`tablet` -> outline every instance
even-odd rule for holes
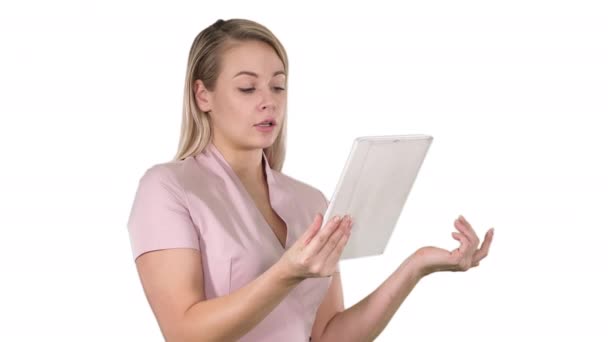
[[[343,251],[340,260],[383,254],[431,144],[434,138],[429,135],[410,134],[406,135],[375,136],[359,137],[355,139],[341,175],[324,216],[323,228],[326,222],[336,215],[349,215],[354,219],[350,238]]]

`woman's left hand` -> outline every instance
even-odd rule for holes
[[[453,232],[452,237],[460,242],[460,246],[451,251],[431,246],[423,247],[416,251],[413,256],[416,262],[420,268],[421,276],[440,271],[465,271],[472,267],[476,267],[488,254],[493,237],[494,229],[492,228],[487,231],[480,247],[478,248],[480,241],[477,235],[469,223],[461,216],[455,220],[454,224],[458,232]]]

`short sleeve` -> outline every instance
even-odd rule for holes
[[[175,173],[170,169],[162,165],[155,165],[147,170],[140,179],[138,184],[127,225],[134,260],[142,254],[150,251],[175,248],[190,248],[200,250],[198,230],[193,223],[188,209],[183,188],[179,185]]]

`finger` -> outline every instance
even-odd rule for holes
[[[309,255],[313,256],[318,254],[318,253],[341,223],[342,219],[340,216],[335,216],[327,223],[325,227],[321,228],[318,234],[313,237],[308,245],[308,249]]]
[[[317,255],[319,261],[324,261],[327,257],[336,247],[340,241],[342,237],[346,232],[349,225],[348,221],[345,217],[340,223],[337,229],[335,229],[333,233],[326,242],[321,248]]]
[[[327,266],[336,264],[339,260],[348,241],[351,234],[350,229],[349,231],[342,235],[342,236],[339,242],[335,248],[330,253],[325,261],[325,265]]]
[[[466,257],[470,244],[469,240],[464,234],[457,232],[452,232],[452,237],[456,240],[460,242],[460,244],[458,247],[451,251],[450,255],[452,264],[458,264],[462,258]]]
[[[454,225],[457,230],[468,240],[470,240],[466,231],[467,229],[465,225],[457,219],[454,221]]]
[[[479,238],[476,232],[471,225],[461,214],[462,220],[468,228],[470,232],[472,237],[473,237],[473,241],[475,241],[477,247],[479,244]]]
[[[461,214],[456,221],[455,227],[459,228],[463,228],[458,230],[465,234],[471,243],[472,244],[476,247],[478,246],[479,242],[479,240],[475,232],[472,227],[466,220]]]
[[[480,248],[476,252],[473,258],[473,264],[478,265],[480,261],[486,257],[487,257],[491,243],[493,239],[494,232],[494,228],[490,228],[486,233],[484,237],[484,240]]]
[[[470,243],[469,239],[462,233],[458,232],[452,232],[453,238],[457,240],[461,243],[460,247],[451,251],[450,256],[450,261],[453,271],[460,271],[465,270],[471,267],[473,255],[475,251],[474,247]]]
[[[334,232],[327,242],[322,248],[318,255],[319,260],[325,261],[332,252],[336,249],[344,235],[348,232],[352,221],[348,218],[344,218],[341,222],[338,228]]]
[[[452,237],[460,242],[460,246],[457,249],[459,252],[464,253],[470,245],[470,241],[468,239],[464,234],[457,232],[452,232]]]
[[[462,254],[464,256],[473,256],[474,250],[474,248],[472,244],[471,246],[471,241],[463,234],[462,233],[452,232],[452,237],[460,242],[460,246],[457,248],[458,252]]]
[[[305,246],[309,244],[312,239],[317,233],[320,229],[323,218],[323,214],[317,213],[314,218],[313,222],[305,233],[303,237],[303,243]]]

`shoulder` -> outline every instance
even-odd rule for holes
[[[145,168],[139,179],[139,186],[142,188],[152,188],[165,191],[169,191],[175,195],[180,196],[182,195],[188,179],[191,178],[192,167],[191,165],[192,161],[188,159],[177,161],[171,161],[156,163]]]
[[[192,156],[183,160],[162,162],[153,164],[147,167],[144,171],[139,181],[156,181],[173,183],[176,185],[180,185],[191,176],[194,161]]]
[[[158,163],[148,166],[140,177],[140,183],[169,183],[167,182],[177,183],[179,171],[179,168],[176,164],[176,162],[161,162],[163,163]]]

